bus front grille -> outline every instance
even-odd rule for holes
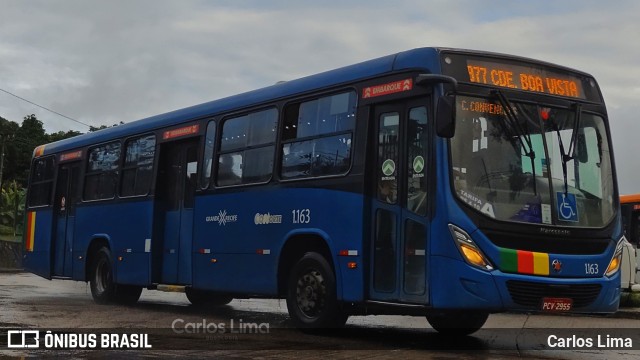
[[[547,297],[564,298],[569,298],[573,299],[573,307],[578,308],[585,307],[593,303],[600,293],[602,287],[598,284],[585,284],[557,285],[524,281],[508,280],[506,284],[513,302],[519,305],[530,307],[539,307],[543,298]]]

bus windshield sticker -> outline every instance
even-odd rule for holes
[[[495,218],[494,208],[492,204],[483,200],[478,196],[472,193],[460,189],[458,192],[460,198],[467,204],[473,208],[493,218]]]
[[[552,223],[551,206],[550,204],[541,204],[542,223],[546,224],[550,224]]]
[[[413,178],[420,178],[424,177],[424,173],[423,172],[425,165],[425,161],[423,157],[419,155],[414,158],[413,163],[413,169],[414,171]]]
[[[575,194],[560,192],[556,192],[557,197],[558,215],[559,220],[563,221],[578,222],[578,214],[577,203]]]
[[[388,95],[411,90],[413,89],[413,79],[405,79],[397,81],[384,84],[367,87],[363,89],[363,99],[370,98]]]
[[[396,176],[391,176],[394,175],[396,166],[394,161],[392,159],[388,159],[383,162],[382,167],[382,171],[385,176],[381,179],[384,180],[394,180]]]

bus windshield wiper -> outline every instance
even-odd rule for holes
[[[559,127],[553,118],[549,117],[553,129],[557,134],[559,149],[560,147],[562,165],[564,186],[564,194],[566,195],[568,192],[568,178],[567,163],[575,158],[575,152],[577,140],[577,135],[580,123],[581,117],[581,105],[577,103],[572,106],[576,108],[575,119],[572,129],[571,137],[567,151],[565,151],[564,142],[563,142]]]
[[[536,176],[535,169],[535,153],[533,150],[532,143],[528,126],[526,126],[526,129],[521,126],[518,120],[518,116],[513,106],[505,95],[501,91],[496,89],[490,92],[497,97],[500,104],[503,107],[508,125],[508,127],[501,123],[502,128],[506,135],[510,137],[513,145],[513,137],[517,138],[522,147],[525,156],[529,157],[531,162],[533,186],[534,194],[537,194]],[[522,152],[516,151],[520,154]],[[519,112],[523,113],[525,112],[521,111]]]

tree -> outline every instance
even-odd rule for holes
[[[15,136],[19,126],[17,123],[8,120],[0,117],[0,189],[4,178],[5,178],[5,165],[7,161],[6,158],[6,153],[12,153]]]
[[[31,159],[33,154],[33,150],[38,146],[49,142],[49,137],[44,130],[43,123],[33,114],[25,116],[21,125],[15,131],[15,136],[13,140],[13,144],[7,148],[7,153],[5,159],[5,164],[6,170],[4,176],[4,180],[16,180],[22,187],[26,187]]]
[[[80,135],[83,133],[77,131],[71,130],[70,130],[66,132],[61,131],[54,133],[48,135],[48,141],[46,142],[54,142],[65,139]]]
[[[4,226],[11,227],[12,229],[13,237],[21,233],[18,229],[22,229],[22,225],[25,205],[26,195],[25,189],[20,187],[14,179],[13,181],[9,182],[2,188],[1,193],[0,218],[0,224]]]

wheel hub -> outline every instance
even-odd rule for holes
[[[297,286],[297,301],[299,309],[306,315],[310,317],[317,316],[322,311],[324,304],[323,298],[326,294],[326,289],[324,283],[324,279],[321,273],[316,270],[311,270],[299,278]]]

